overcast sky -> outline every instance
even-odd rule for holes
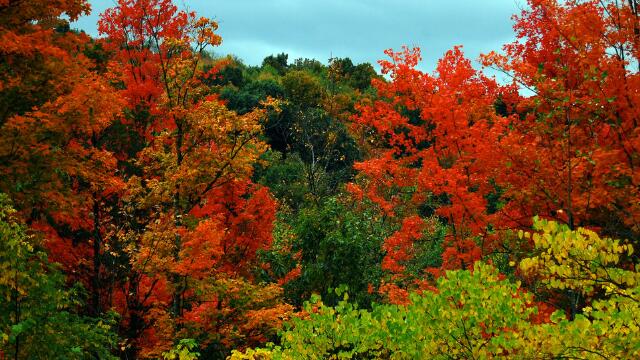
[[[185,4],[200,15],[215,19],[220,25],[219,32],[223,39],[223,45],[213,50],[218,54],[235,54],[250,65],[259,65],[265,56],[282,52],[288,53],[290,61],[300,57],[314,58],[326,63],[329,57],[350,57],[355,63],[364,62],[375,63],[385,56],[382,51],[389,48],[399,49],[402,45],[421,46],[424,60],[420,68],[431,71],[439,57],[448,49],[455,45],[463,45],[465,53],[474,61],[480,53],[500,49],[501,45],[513,39],[511,16],[524,6],[526,0],[285,0],[175,0],[175,4]],[[92,35],[97,35],[96,22],[100,13],[114,5],[115,0],[90,0],[93,10],[91,16],[80,19],[74,26],[83,29]]]

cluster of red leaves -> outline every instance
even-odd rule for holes
[[[369,160],[356,164],[356,168],[367,178],[367,188],[363,190],[354,185],[349,186],[353,193],[365,193],[387,213],[403,216],[407,207],[406,197],[401,194],[409,190],[410,202],[416,207],[430,198],[445,196],[449,201],[437,207],[436,214],[448,221],[452,228],[444,258],[446,268],[458,268],[462,264],[470,265],[493,246],[487,242],[481,250],[470,238],[480,234],[487,234],[486,224],[496,220],[487,211],[487,195],[495,190],[490,181],[496,174],[495,170],[500,161],[496,145],[504,129],[505,119],[498,117],[493,110],[493,103],[498,93],[498,87],[495,82],[479,74],[463,56],[459,47],[449,51],[439,63],[434,75],[425,74],[415,68],[420,57],[419,49],[405,49],[399,53],[387,52],[393,60],[380,62],[384,71],[393,81],[374,83],[381,99],[372,104],[360,108],[360,114],[356,119],[357,124],[373,130],[383,143]],[[392,264],[411,256],[410,243],[422,236],[419,226],[420,218],[410,214],[404,221],[400,230],[386,241],[385,248],[387,252],[386,269],[395,272],[401,272],[402,268]]]
[[[404,269],[403,262],[408,260],[411,256],[413,243],[422,237],[424,225],[423,220],[417,216],[412,216],[403,220],[401,228],[385,241],[382,249],[387,253],[382,263],[382,269],[395,273],[402,273]]]
[[[638,124],[640,98],[637,93],[640,77],[637,70],[638,48],[638,9],[616,2],[588,1],[559,3],[554,1],[531,1],[531,10],[523,12],[516,20],[515,28],[520,40],[506,46],[504,56],[492,53],[484,57],[484,63],[512,74],[515,82],[535,93],[530,98],[510,99],[511,106],[523,115],[524,121],[512,121],[513,130],[502,142],[502,150],[511,166],[502,178],[511,186],[506,195],[511,199],[504,212],[519,223],[528,225],[529,219],[534,214],[550,215],[573,226],[599,227],[608,232],[613,230],[609,225],[618,219],[632,232],[637,232],[640,224],[638,174],[640,143]]]
[[[347,189],[357,198],[366,197],[378,204],[386,214],[397,218],[400,230],[385,241],[385,269],[396,275],[406,270],[399,263],[413,257],[411,243],[422,237],[416,227],[406,225],[419,223],[417,210],[426,204],[435,209],[435,213],[448,227],[441,269],[428,269],[433,274],[440,274],[442,269],[469,268],[473,262],[502,248],[506,230],[527,228],[535,214],[576,226],[598,228],[608,234],[619,237],[637,236],[640,231],[639,192],[640,140],[638,122],[640,105],[638,64],[640,39],[638,9],[625,3],[602,1],[574,1],[532,0],[516,21],[515,28],[518,40],[504,47],[504,54],[491,53],[482,57],[483,65],[497,68],[513,76],[513,85],[500,86],[474,69],[458,47],[446,53],[431,76],[416,69],[420,56],[419,50],[405,48],[400,52],[386,51],[390,59],[379,63],[391,81],[373,81],[381,99],[361,105],[354,121],[357,133],[368,135],[369,159],[355,165],[362,175],[358,185],[350,184]],[[524,89],[533,95],[521,96],[518,89]]]
[[[193,259],[191,254],[204,255],[199,249],[203,246],[213,246],[208,251],[213,251],[219,261],[217,269],[229,274],[240,274],[246,276],[250,276],[248,267],[255,258],[258,251],[269,248],[272,240],[272,233],[276,210],[276,203],[266,188],[255,185],[246,180],[227,185],[209,193],[205,205],[196,207],[191,212],[194,216],[207,219],[200,223],[196,229],[187,236],[194,240],[185,242],[185,256],[180,257],[194,266],[204,266]],[[207,245],[201,244],[202,239],[206,239]]]

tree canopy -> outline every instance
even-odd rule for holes
[[[640,4],[635,0],[531,0],[514,19],[515,40],[473,62],[458,45],[446,52],[431,72],[421,69],[422,49],[405,47],[387,50],[379,68],[347,58],[293,59],[285,52],[269,55],[258,65],[248,65],[236,57],[215,54],[222,41],[217,22],[170,0],[118,0],[99,17],[97,38],[71,28],[70,22],[91,12],[87,0],[0,0],[0,359],[325,359],[524,358],[640,358],[640,263],[636,252],[640,246]],[[505,74],[511,81],[498,82],[485,68]]]

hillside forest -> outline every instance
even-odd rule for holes
[[[640,55],[640,2],[636,0],[531,0],[513,17],[514,41],[476,59],[466,58],[461,45],[446,52],[433,69],[421,70],[421,49],[402,46],[380,55],[379,67],[345,58],[291,59],[284,53],[270,55],[258,66],[247,65],[238,57],[214,55],[222,40],[217,23],[170,0],[118,0],[98,18],[99,36],[92,37],[69,24],[92,10],[87,0],[0,0],[0,359],[488,359],[640,359]],[[500,73],[510,80],[501,83],[487,73]]]

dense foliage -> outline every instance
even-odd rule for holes
[[[305,305],[306,317],[295,320],[281,335],[282,343],[278,346],[232,353],[231,359],[255,359],[262,358],[285,359],[347,359],[486,358],[501,357],[518,359],[529,358],[634,358],[640,355],[640,343],[638,322],[640,314],[640,266],[628,271],[617,267],[622,257],[633,254],[633,246],[599,236],[593,232],[582,228],[572,231],[566,225],[537,220],[533,227],[541,233],[526,233],[520,236],[534,239],[537,256],[523,259],[518,268],[527,275],[544,279],[540,285],[549,289],[569,289],[583,295],[590,305],[570,321],[562,311],[555,311],[548,322],[538,322],[539,311],[533,296],[516,282],[509,281],[493,266],[477,261],[472,270],[448,271],[436,281],[433,289],[412,294],[408,305],[380,304],[369,310],[360,309],[349,301],[348,295],[335,307],[325,306],[317,296]]]
[[[181,8],[170,0],[118,0],[100,16],[97,39],[70,28],[69,22],[90,12],[88,0],[0,0],[0,358],[27,359],[230,359],[625,358],[640,358],[640,262],[636,252],[640,247],[640,6],[636,0],[529,0],[523,11],[514,17],[516,41],[481,57],[481,64],[508,75],[513,82],[503,85],[473,66],[460,46],[446,52],[431,74],[418,69],[421,49],[388,50],[379,75],[371,64],[354,64],[350,58],[292,59],[285,53],[269,55],[256,67],[236,58],[215,56],[212,49],[221,44],[217,22]]]

